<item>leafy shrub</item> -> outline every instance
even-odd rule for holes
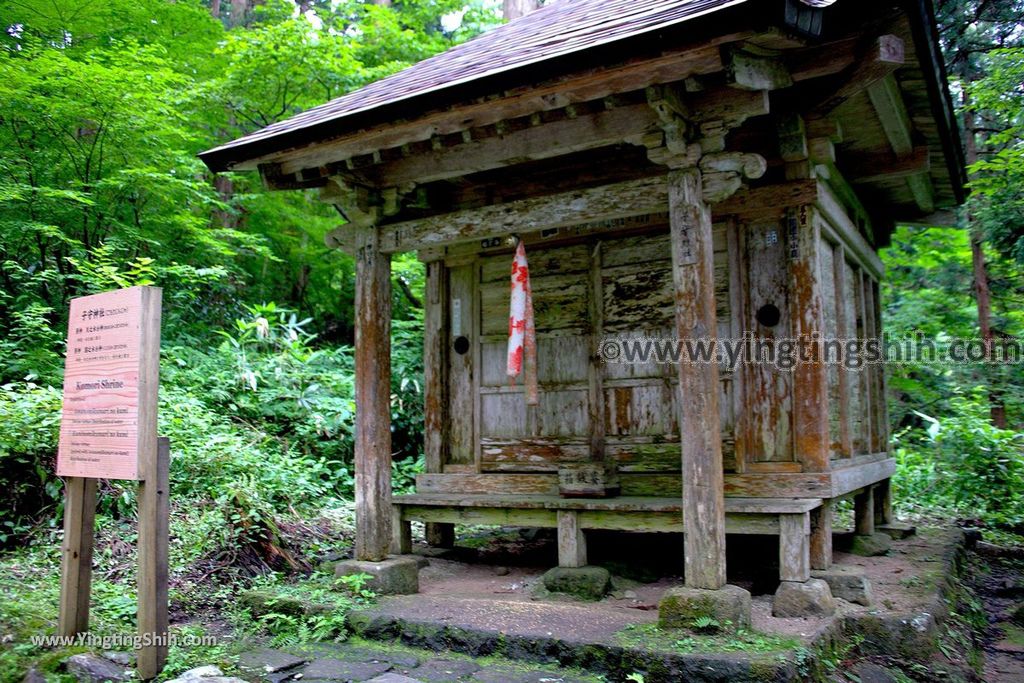
[[[894,479],[897,500],[919,512],[943,513],[976,519],[992,525],[1017,526],[1024,524],[1024,433],[994,428],[989,420],[987,403],[984,396],[956,394],[949,400],[954,414],[939,419],[921,415],[931,426],[926,430],[908,430],[896,435],[897,472]]]
[[[53,475],[55,454],[61,403],[61,392],[55,388],[29,383],[3,385],[0,389],[0,453],[0,490],[5,491],[0,503],[0,548],[30,529],[41,511],[51,508],[61,491],[59,481]]]

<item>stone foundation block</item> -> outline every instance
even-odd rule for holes
[[[585,566],[577,568],[556,567],[546,572],[542,577],[545,588],[549,591],[566,594],[586,600],[599,600],[611,590],[611,576],[606,568],[594,566]]]
[[[750,627],[751,597],[749,592],[737,586],[726,585],[717,590],[709,590],[680,587],[671,588],[664,595],[659,605],[659,626],[663,628],[694,628],[701,618],[715,619],[723,631],[733,631]]]
[[[408,556],[389,558],[380,562],[374,562],[355,560],[346,560],[338,563],[335,567],[335,576],[340,577],[358,574],[369,574],[372,578],[367,582],[366,587],[379,594],[414,594],[419,592],[418,576],[419,570],[419,564],[417,560]]]
[[[876,531],[887,535],[893,540],[902,540],[910,537],[916,534],[916,526],[901,522],[891,522],[893,523],[875,526]]]
[[[852,538],[851,545],[849,551],[852,554],[866,557],[879,556],[887,554],[891,547],[891,539],[886,533],[876,533],[871,535],[863,535],[855,534]]]
[[[815,617],[829,616],[835,613],[836,605],[829,584],[822,580],[813,578],[805,582],[793,582],[785,581],[780,583],[773,600],[773,616],[782,618]]]
[[[861,567],[835,565],[827,570],[811,570],[811,578],[821,580],[828,584],[833,597],[842,599],[852,603],[868,606],[873,603],[873,597],[871,584]]]

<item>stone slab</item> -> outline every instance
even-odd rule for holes
[[[359,574],[367,574],[371,576],[366,585],[367,588],[381,594],[414,594],[419,592],[419,562],[411,556],[391,557],[381,562],[369,562],[357,560],[346,560],[338,563],[335,567],[335,576],[340,577]]]
[[[303,681],[317,680],[353,682],[369,680],[390,670],[393,666],[388,662],[362,662],[331,658],[312,660],[301,672]]]
[[[792,618],[829,616],[835,613],[836,605],[828,583],[819,579],[811,579],[805,582],[793,582],[787,581],[781,582],[773,600],[772,610],[773,616],[781,618]]]
[[[450,683],[458,681],[479,671],[481,667],[473,662],[466,660],[434,659],[425,662],[418,667],[410,671],[408,675],[426,683]]]
[[[663,628],[693,628],[696,621],[704,617],[714,619],[723,631],[734,631],[750,627],[751,597],[749,592],[737,586],[726,584],[723,588],[716,590],[709,590],[679,587],[669,589],[659,603],[659,625]]]
[[[305,664],[307,660],[283,651],[271,649],[259,649],[242,653],[239,657],[238,665],[240,669],[254,673],[263,674],[276,673]]]

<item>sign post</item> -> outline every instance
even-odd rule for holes
[[[169,443],[157,439],[157,414],[162,290],[151,287],[132,287],[71,300],[57,472],[66,482],[59,635],[71,637],[88,631],[97,479],[139,480],[138,609],[139,646],[138,667],[141,679],[155,678],[165,662],[168,642],[167,577]]]

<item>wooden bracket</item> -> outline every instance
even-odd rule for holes
[[[702,173],[703,195],[705,201],[714,204],[729,198],[742,187],[744,179],[752,180],[762,177],[767,170],[767,161],[758,154],[734,152],[722,152],[703,156],[698,164]]]
[[[357,228],[376,226],[383,218],[393,216],[399,213],[404,196],[415,191],[415,184],[400,187],[389,187],[378,191],[345,182],[342,178],[333,175],[325,186],[320,189],[320,200],[334,205],[348,222],[339,226],[325,235],[324,242],[330,248],[339,249],[351,255],[355,254],[356,248],[355,239]]]
[[[727,84],[734,88],[751,91],[770,91],[792,86],[794,81],[787,68],[780,59],[756,55],[744,50],[726,45],[723,49],[723,62],[725,66]]]

